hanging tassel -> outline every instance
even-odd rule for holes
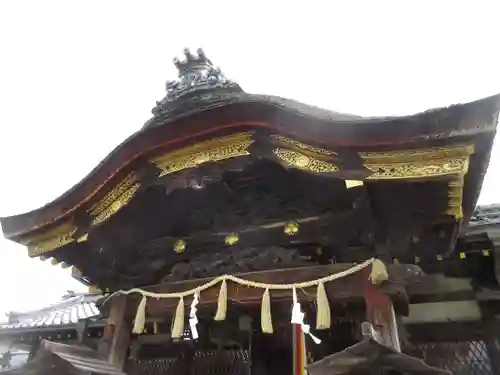
[[[369,277],[369,280],[371,280],[372,284],[376,284],[376,285],[380,284],[389,279],[389,277],[387,269],[384,263],[379,259],[376,259],[373,261],[371,273]]]
[[[307,335],[317,344],[321,343],[321,340],[315,336],[310,332],[310,325],[304,323],[304,318],[305,314],[301,311],[301,307],[298,301],[297,294],[295,286],[293,289],[293,303],[292,312],[291,323],[300,325],[303,332]]]
[[[193,340],[195,340],[199,337],[197,329],[198,319],[196,314],[197,312],[197,306],[199,302],[199,293],[200,292],[196,291],[193,296],[193,299],[190,307],[189,322],[191,333]]]
[[[263,333],[265,333],[272,334],[273,332],[270,297],[269,289],[266,289],[264,293],[262,298],[261,309],[261,328]]]
[[[172,326],[171,335],[172,339],[177,339],[181,338],[184,332],[184,304],[183,297],[180,297],[179,303],[178,303],[175,314],[174,319]]]
[[[329,329],[331,326],[331,314],[329,302],[323,282],[319,282],[317,289],[317,308],[316,329],[318,330]]]
[[[226,316],[227,308],[227,285],[225,280],[223,280],[221,284],[220,293],[219,291],[217,310],[216,314],[214,318],[215,321],[221,321],[225,320]]]
[[[138,306],[137,311],[134,322],[134,324],[132,332],[135,334],[139,334],[143,333],[145,325],[146,317],[146,296],[143,296],[142,300],[141,301]]]

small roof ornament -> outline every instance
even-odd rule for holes
[[[204,90],[223,88],[235,88],[239,89],[239,86],[225,77],[219,68],[214,66],[210,59],[206,55],[200,47],[195,54],[191,53],[189,49],[184,49],[185,58],[181,60],[175,57],[173,61],[178,70],[178,80],[168,81],[166,85],[167,95],[164,100],[169,101],[173,101],[187,94]]]

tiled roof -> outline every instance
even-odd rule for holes
[[[0,325],[0,331],[5,330],[29,328],[40,328],[54,326],[58,326],[75,324],[80,320],[97,317],[100,313],[95,303],[102,297],[100,295],[92,294],[82,294],[80,295],[74,295],[64,299],[61,302],[39,310],[22,313],[9,313],[9,323]]]
[[[491,204],[493,205],[482,206],[478,206],[475,211],[469,222],[469,227],[480,225],[495,224],[500,224],[500,204]]]

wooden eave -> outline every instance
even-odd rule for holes
[[[356,150],[378,151],[397,150],[455,143],[465,140],[476,144],[475,154],[471,158],[465,185],[464,202],[470,212],[475,203],[487,165],[500,107],[500,94],[470,103],[425,112],[410,116],[373,118],[343,117],[339,119],[328,111],[285,100],[277,102],[263,96],[250,100],[251,95],[245,94],[243,98],[203,111],[160,120],[155,126],[147,127],[131,136],[119,146],[86,177],[66,193],[42,208],[23,214],[0,219],[5,237],[20,243],[38,233],[43,234],[62,223],[71,222],[96,204],[129,174],[155,154],[171,152],[204,141],[245,131],[278,135],[326,149],[341,152]],[[86,233],[76,233],[82,237]]]

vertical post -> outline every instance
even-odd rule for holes
[[[88,319],[84,319],[86,320],[79,321],[77,324],[77,328],[76,328],[78,336],[78,343],[83,345],[86,338],[88,329],[88,323],[89,323]]]
[[[125,364],[127,358],[127,354],[130,342],[131,330],[129,321],[125,316],[127,301],[127,296],[120,295],[114,297],[110,302],[111,304],[108,324],[105,326],[103,336],[99,345],[99,351],[108,356],[108,362],[116,368],[122,370]]]
[[[36,355],[40,345],[40,340],[37,338],[35,338],[31,343],[30,348],[30,352],[28,357],[28,361],[29,360],[33,359]]]
[[[374,285],[368,280],[365,285],[365,299],[367,311],[367,319],[372,325],[375,331],[375,338],[382,344],[399,352],[401,351],[401,347],[399,339],[398,329],[396,317],[393,305],[390,297],[384,294],[377,285]]]

